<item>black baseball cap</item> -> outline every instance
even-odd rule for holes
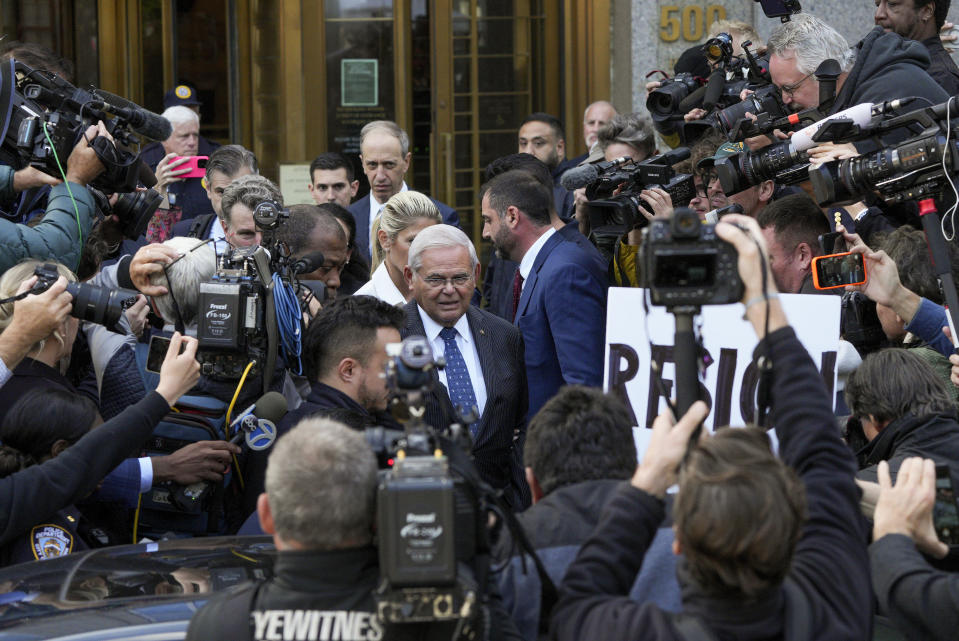
[[[184,84],[180,84],[166,92],[163,99],[163,108],[166,109],[173,106],[198,106],[202,104],[197,98],[195,89],[189,85]]]

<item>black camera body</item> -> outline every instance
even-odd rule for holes
[[[649,221],[640,210],[648,208],[639,196],[645,189],[660,188],[668,193],[675,208],[685,206],[696,196],[694,180],[692,174],[677,174],[671,166],[688,158],[690,153],[688,148],[681,147],[670,152],[624,167],[614,167],[612,172],[602,174],[592,183],[586,187],[586,195],[589,200],[586,206],[592,232],[595,236],[614,239],[633,228],[645,226]],[[612,195],[618,187],[620,193]]]
[[[139,139],[134,132],[160,141],[169,135],[169,123],[135,104],[93,88],[89,90],[80,89],[51,73],[34,69],[13,59],[0,63],[0,113],[2,117],[0,128],[0,161],[18,169],[29,165],[57,178],[63,178],[61,167],[66,170],[67,160],[74,146],[88,126],[103,120],[116,145],[100,135],[90,143],[105,169],[90,185],[106,193],[134,192],[140,182],[150,185],[155,184],[155,177],[140,160],[140,156],[122,148],[139,146]]]
[[[653,304],[670,308],[728,304],[740,301],[743,295],[743,285],[737,269],[738,254],[733,246],[719,238],[715,233],[715,225],[702,223],[694,210],[677,208],[670,220],[653,220],[645,232],[641,253],[642,274]]]
[[[270,349],[269,333],[270,319],[275,329],[276,321],[272,298],[271,270],[266,251],[258,245],[236,249],[220,257],[217,270],[211,279],[200,284],[198,312],[198,358],[204,375],[228,379],[239,379],[249,362],[255,362],[251,374],[257,374],[267,361]]]
[[[67,282],[66,290],[73,298],[72,316],[80,320],[102,325],[114,331],[125,309],[129,307],[131,299],[134,303],[139,293],[124,289],[108,289],[85,283]],[[34,273],[38,279],[30,292],[34,294],[41,294],[57,281],[60,275],[55,265],[48,263],[36,266]]]
[[[788,117],[789,111],[781,99],[779,90],[775,85],[770,84],[761,86],[743,100],[718,111],[715,120],[716,127],[731,141],[740,142],[748,138],[758,136],[772,131],[772,122]],[[747,112],[755,116],[755,120],[746,117]],[[743,90],[751,87],[743,86]]]
[[[405,403],[410,417],[401,436],[382,428],[367,429],[367,440],[375,447],[388,447],[392,449],[388,457],[377,451],[379,461],[393,461],[392,468],[381,469],[377,501],[377,527],[381,582],[374,595],[380,617],[388,623],[453,622],[464,620],[467,627],[478,629],[484,625],[478,615],[483,599],[475,578],[481,574],[475,564],[484,558],[489,546],[481,492],[462,467],[471,448],[468,429],[456,422],[441,432],[423,422],[425,396],[435,383],[434,368],[445,366],[442,359],[434,360],[429,342],[422,336],[410,336],[398,345],[388,345],[387,384],[395,403]]]
[[[136,239],[145,234],[149,223],[163,199],[159,193],[152,189],[123,193],[119,194],[115,204],[110,204],[108,196],[94,187],[87,187],[93,198],[97,209],[102,217],[116,216],[120,222],[123,235],[130,239]]]

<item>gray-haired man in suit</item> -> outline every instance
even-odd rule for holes
[[[411,245],[405,275],[414,297],[406,306],[407,321],[401,336],[422,335],[429,340],[435,355],[445,357],[447,367],[437,374],[439,382],[427,399],[426,422],[436,427],[443,427],[457,416],[453,407],[468,409],[475,406],[479,417],[470,427],[473,443],[472,452],[479,472],[494,488],[503,489],[505,498],[514,510],[523,510],[530,502],[529,490],[524,478],[521,454],[525,435],[528,398],[522,338],[518,329],[503,319],[469,305],[481,271],[474,246],[462,231],[449,225],[435,225],[420,232]]]

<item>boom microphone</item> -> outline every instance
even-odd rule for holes
[[[299,274],[308,274],[313,272],[322,267],[325,261],[325,257],[321,251],[315,251],[300,258],[295,261],[292,267],[292,272],[294,275]]]
[[[97,89],[92,92],[101,102],[97,107],[121,117],[129,122],[131,129],[142,136],[159,141],[167,140],[172,133],[172,125],[166,118],[145,109],[133,102],[104,90]]]

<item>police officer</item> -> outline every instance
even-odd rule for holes
[[[377,482],[377,463],[363,434],[327,418],[306,418],[274,444],[266,474],[266,492],[259,496],[258,511],[261,528],[272,536],[278,552],[272,580],[247,584],[214,596],[190,621],[187,640],[287,639],[291,640],[356,641],[406,638],[415,639],[450,638],[449,630],[432,624],[403,624],[400,629],[391,629],[377,617],[372,593],[379,580],[378,552],[373,545],[374,499]],[[495,627],[506,625],[508,630],[491,629],[489,638],[520,638],[504,611],[490,615]]]

